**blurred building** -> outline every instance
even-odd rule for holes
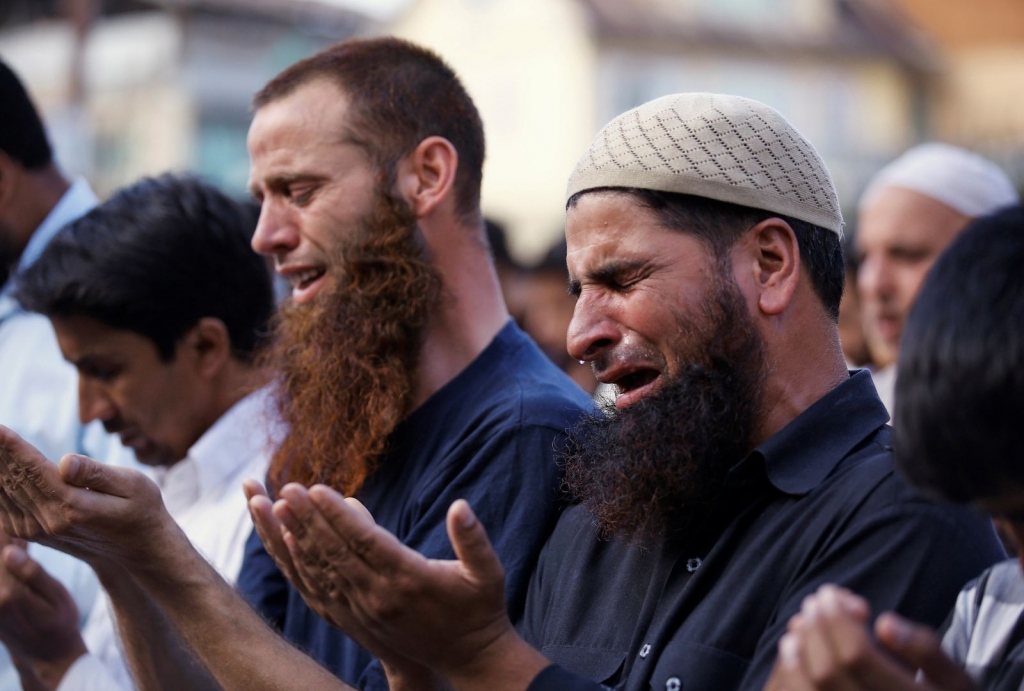
[[[925,136],[928,83],[940,63],[929,41],[885,0],[414,0],[386,29],[439,51],[462,77],[482,113],[489,143],[483,195],[485,213],[508,224],[512,249],[526,259],[537,257],[561,230],[565,183],[570,171],[601,125],[625,110],[658,96],[681,91],[725,92],[754,98],[779,109],[820,149],[834,175],[845,207],[851,207],[868,177],[884,162]]]
[[[942,50],[944,63],[930,90],[930,127],[936,138],[976,150],[998,162],[1024,192],[1024,1],[1014,0],[898,0],[899,5],[912,21],[931,36]]]
[[[436,49],[461,75],[483,116],[488,142],[483,194],[484,213],[507,226],[511,253],[528,264],[538,260],[562,230],[564,185],[574,164],[601,126],[617,114],[656,96],[682,91],[717,91],[753,97],[778,108],[820,149],[834,175],[848,216],[867,178],[884,163],[918,141],[936,137],[973,148],[997,160],[1020,181],[1024,180],[1024,1],[1017,0],[673,0],[0,0],[0,55],[21,74],[48,121],[61,163],[72,173],[86,175],[102,195],[145,174],[191,169],[241,195],[249,169],[245,142],[251,94],[285,66],[327,44],[352,35],[394,33]]]
[[[356,33],[367,18],[334,2],[297,0],[137,0],[53,2],[26,0],[23,12],[9,11],[5,28],[0,29],[0,56],[21,75],[45,116],[61,165],[74,174],[85,175],[101,195],[144,175],[173,170],[190,170],[202,174],[232,193],[243,194],[249,171],[245,142],[252,94],[281,69],[325,45]]]

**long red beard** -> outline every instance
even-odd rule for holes
[[[277,318],[271,342],[265,352],[264,362],[279,373],[278,411],[290,430],[272,458],[267,480],[275,492],[290,481],[308,486],[322,482],[350,496],[360,489],[386,451],[388,437],[409,410],[414,391],[415,375],[427,325],[442,293],[439,272],[429,263],[417,238],[415,217],[404,202],[378,191],[375,207],[365,221],[364,233],[354,245],[347,247],[328,275],[332,281],[310,305],[284,304]]]

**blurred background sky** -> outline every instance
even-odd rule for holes
[[[285,66],[341,38],[392,33],[433,48],[459,72],[483,116],[488,146],[483,195],[484,213],[506,225],[510,251],[522,261],[537,260],[561,233],[565,184],[572,167],[600,127],[619,112],[661,95],[682,91],[714,91],[753,97],[777,108],[815,144],[833,172],[847,216],[852,220],[856,199],[870,174],[907,147],[931,138],[965,146],[994,159],[1024,188],[1024,0],[0,0],[0,56],[20,74],[46,119],[60,164],[70,173],[87,177],[101,196],[143,175],[172,170],[194,170],[242,197],[249,167],[245,144],[251,94]]]

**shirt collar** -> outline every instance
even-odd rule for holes
[[[87,213],[98,204],[98,200],[85,179],[80,178],[73,183],[33,233],[19,260],[18,271],[25,269],[37,260],[54,236],[66,225]]]
[[[875,390],[870,373],[865,370],[852,371],[848,379],[816,402],[780,431],[757,447],[752,453],[764,458],[768,479],[776,488],[788,494],[800,495],[808,493],[820,484],[852,449],[886,423],[889,417]]]
[[[193,464],[197,476],[198,496],[202,496],[215,489],[236,472],[249,465],[252,458],[266,454],[272,437],[264,433],[272,427],[272,409],[269,387],[264,387],[240,400],[216,421],[191,447],[186,458],[168,470],[168,476],[180,465]]]

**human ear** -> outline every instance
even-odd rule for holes
[[[458,154],[453,145],[445,138],[438,136],[431,136],[423,140],[400,164],[397,183],[399,193],[410,205],[417,218],[421,218],[430,214],[442,203],[451,196],[458,166]]]
[[[778,218],[768,218],[752,228],[754,252],[754,280],[758,293],[758,306],[762,313],[773,316],[780,314],[790,305],[797,286],[800,270],[800,257],[798,241],[793,230],[788,223]]]
[[[212,379],[221,372],[231,356],[231,346],[230,335],[224,322],[214,317],[203,317],[190,330],[183,339],[182,344],[187,351],[188,356],[192,359],[200,376],[206,379]]]

